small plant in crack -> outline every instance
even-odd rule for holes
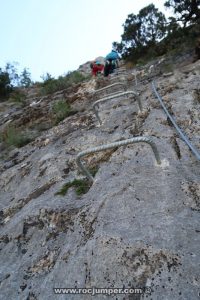
[[[63,185],[61,188],[55,195],[60,195],[62,196],[66,195],[67,192],[69,188],[74,187],[77,195],[79,196],[88,192],[91,186],[91,183],[86,179],[74,179],[74,180]]]
[[[69,103],[68,103],[61,99],[55,103],[54,104],[52,109],[54,114],[54,121],[55,125],[58,125],[59,123],[60,122],[66,118],[73,115],[77,113],[77,111],[72,109]]]
[[[15,127],[13,126],[8,126],[4,131],[3,133],[0,133],[0,142],[2,142],[4,143],[6,147],[15,147],[20,148],[33,141],[36,136],[33,135],[35,134],[30,133],[27,131],[21,131]]]
[[[95,167],[89,168],[89,171],[93,177],[95,176],[98,171],[99,167],[97,166],[93,166]]]
[[[69,188],[74,187],[77,195],[79,196],[83,194],[86,194],[89,190],[92,184],[87,178],[83,178],[85,179],[74,179],[73,181],[65,183],[57,193],[54,194],[57,195],[65,196],[68,191]],[[95,176],[98,170],[98,167],[96,166],[94,167],[89,169],[92,176]]]

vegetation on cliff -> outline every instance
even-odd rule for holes
[[[198,0],[189,1],[181,0],[171,0],[165,2],[165,7],[169,9],[174,13],[167,21],[165,15],[161,12],[152,4],[149,5],[140,10],[138,14],[129,14],[123,25],[124,31],[121,37],[121,42],[113,42],[113,46],[121,53],[122,57],[128,61],[138,62],[142,59],[148,59],[165,54],[169,52],[174,52],[182,50],[189,47],[194,47],[196,41],[199,36],[200,16],[200,1]]]

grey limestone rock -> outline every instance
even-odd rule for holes
[[[99,114],[103,122],[100,127],[92,111],[92,97],[83,97],[93,92],[94,82],[86,86],[80,86],[79,95],[73,102],[74,108],[81,103],[82,109],[78,114],[68,117],[57,125],[45,131],[32,142],[10,154],[6,160],[1,158],[0,189],[0,206],[1,228],[0,259],[1,263],[0,280],[1,288],[0,299],[40,300],[51,299],[109,299],[128,300],[135,299],[172,300],[196,300],[200,291],[199,259],[200,255],[200,228],[199,224],[200,198],[200,178],[199,163],[177,134],[156,100],[148,81],[138,86],[144,110],[138,114],[137,102],[132,98],[114,99],[98,106]],[[187,77],[184,70],[179,69],[179,76],[176,72],[167,77],[161,75],[157,80],[159,92],[182,128],[197,148],[199,147],[199,102],[195,99],[199,85],[199,75],[188,70]],[[63,185],[83,176],[77,168],[75,161],[76,156],[79,152],[92,147],[140,135],[151,136],[158,148],[161,158],[162,164],[157,166],[151,147],[143,143],[131,145],[88,156],[83,159],[88,167],[99,166],[94,182],[87,193],[81,196],[76,194],[74,187],[70,187],[64,197],[56,194]],[[142,288],[145,294],[101,294],[91,295],[55,294],[54,288]],[[56,99],[52,98],[43,102],[43,109]],[[130,89],[134,89],[134,81],[128,83]],[[198,61],[192,67],[198,69]],[[40,119],[40,110],[35,117]],[[31,107],[27,107],[27,114],[31,111]]]

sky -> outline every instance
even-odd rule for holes
[[[157,0],[72,0],[0,0],[0,67],[4,68],[7,62],[13,63],[18,62],[17,68],[20,73],[25,66],[29,70],[33,81],[42,81],[41,77],[48,72],[55,78],[65,74],[69,71],[77,70],[80,65],[92,60],[99,56],[106,56],[111,50],[113,41],[120,42],[124,24],[128,14],[136,14],[144,7],[152,3],[167,16],[168,13],[162,4],[166,1]]]

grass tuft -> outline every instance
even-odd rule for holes
[[[74,187],[77,195],[79,196],[83,194],[86,194],[89,190],[92,184],[91,183],[87,178],[83,178],[85,179],[74,179],[74,180],[63,185],[61,189],[54,195],[58,195],[65,196],[69,188]],[[98,170],[98,166],[96,166],[90,169],[89,170],[93,177],[94,177]]]
[[[77,113],[77,111],[72,109],[68,103],[65,102],[67,101],[61,100],[54,104],[52,109],[54,114],[55,120],[55,125],[56,125],[63,120],[68,117]]]
[[[14,103],[18,105],[23,107],[23,105],[24,107],[26,103],[25,98],[26,100],[26,96],[24,92],[18,89],[16,89],[10,94],[9,101],[12,103]]]
[[[25,132],[21,132],[14,127],[10,126],[1,134],[1,136],[0,140],[5,143],[8,147],[13,146],[19,148],[24,146],[33,140],[34,137],[29,134]]]
[[[88,192],[91,186],[91,183],[86,179],[75,179],[71,182],[69,182],[63,185],[61,189],[54,195],[59,195],[64,196],[67,192],[69,188],[74,187],[77,195],[79,196],[80,195],[84,194]]]
[[[41,94],[41,95],[45,95],[54,93],[57,91],[65,89],[73,85],[74,84],[80,83],[84,81],[90,79],[88,78],[79,72],[77,71],[71,71],[73,72],[68,72],[68,74],[64,76],[59,76],[59,78],[57,79],[55,79],[50,76],[46,79],[42,85]]]

